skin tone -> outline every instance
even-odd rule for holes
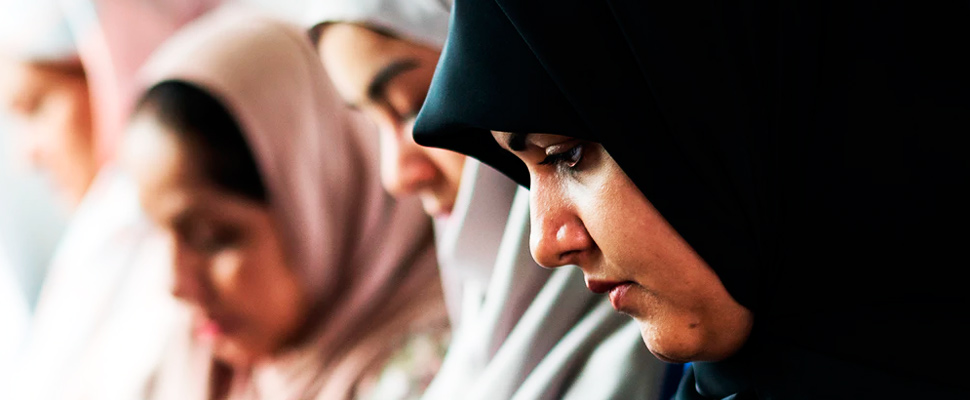
[[[47,172],[58,190],[71,208],[76,207],[86,193],[97,173],[99,166],[96,155],[96,144],[93,134],[91,105],[86,78],[80,65],[76,63],[53,64],[12,62],[8,60],[0,63],[0,97],[19,123],[21,133],[18,138],[28,159],[33,166]]]
[[[173,295],[190,305],[195,317],[196,338],[212,342],[216,359],[243,368],[284,349],[298,334],[309,311],[307,296],[287,257],[276,222],[267,205],[217,187],[205,178],[191,146],[157,122],[150,112],[143,111],[131,122],[123,152],[123,163],[135,178],[143,208],[156,225],[168,236],[173,254]]]
[[[733,299],[716,274],[650,203],[601,145],[564,136],[545,134],[514,134],[493,131],[493,136],[502,146],[516,155],[527,165],[531,178],[530,188],[532,227],[530,242],[534,258],[541,266],[552,267],[575,264],[581,268],[589,288],[595,292],[608,293],[615,308],[637,320],[646,346],[661,360],[678,362],[723,360],[737,351],[750,334],[753,318],[752,313]]]
[[[381,172],[383,185],[394,196],[418,195],[426,212],[435,217],[445,217],[451,213],[456,199],[465,159],[464,155],[450,151],[419,146],[414,142],[412,132],[415,118],[425,99],[439,56],[438,51],[419,44],[386,36],[354,24],[337,23],[328,25],[322,31],[318,45],[318,50],[339,93],[350,106],[360,110],[379,127],[381,148]]]

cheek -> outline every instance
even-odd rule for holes
[[[432,160],[441,173],[451,182],[455,182],[459,181],[461,176],[466,157],[462,154],[446,150],[434,148],[423,148],[428,158]]]
[[[210,279],[217,298],[226,303],[234,304],[247,303],[250,297],[245,294],[250,290],[252,278],[248,276],[253,268],[250,264],[250,257],[242,250],[234,249],[218,252],[209,262],[209,269]]]
[[[214,271],[220,279],[224,301],[246,317],[249,323],[254,341],[260,342],[257,346],[274,350],[294,332],[302,326],[307,310],[304,292],[298,278],[288,264],[279,248],[274,245],[275,240],[268,238],[254,241],[259,244],[246,251],[241,249],[236,255],[226,255],[221,261],[223,265],[215,265]]]
[[[608,171],[603,173],[593,175],[581,182],[570,183],[567,187],[567,197],[575,206],[578,214],[591,237],[606,257],[621,260],[629,259],[637,248],[642,248],[644,230],[650,225],[645,220],[644,204],[646,201],[635,186],[632,192],[625,181],[625,176]]]
[[[265,300],[258,305],[261,309],[261,313],[269,325],[270,330],[283,339],[301,326],[307,311],[307,303],[304,289],[296,272],[280,256],[274,255],[265,259],[264,272],[260,278],[265,288]]]
[[[83,111],[79,109],[82,105],[65,96],[61,96],[50,100],[44,113],[36,117],[34,122],[35,132],[38,136],[38,143],[46,157],[48,163],[55,163],[72,164],[76,167],[87,165],[93,157],[93,146],[90,127],[84,121]]]

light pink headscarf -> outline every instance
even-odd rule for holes
[[[76,42],[78,54],[86,72],[92,99],[94,129],[99,161],[105,163],[112,161],[116,152],[126,120],[139,93],[136,78],[138,71],[157,46],[182,26],[221,4],[224,0],[53,0],[59,4]]]
[[[232,399],[270,398],[279,400],[313,398],[340,400],[351,397],[361,381],[374,374],[410,332],[447,323],[435,260],[431,224],[416,200],[394,201],[380,186],[377,133],[368,122],[342,104],[303,29],[236,7],[227,7],[199,19],[168,41],[150,61],[145,74],[150,85],[169,80],[182,80],[203,88],[222,102],[237,120],[254,154],[269,195],[271,211],[276,218],[314,306],[311,316],[315,333],[301,345],[240,374],[250,375],[245,384],[232,388]],[[158,385],[160,398],[197,399],[205,397],[207,382],[193,382],[193,377],[166,378],[163,370]],[[175,374],[195,372],[188,366],[170,365]]]

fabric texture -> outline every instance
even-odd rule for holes
[[[754,331],[743,349],[728,361],[693,363],[681,389],[683,398],[865,398],[959,397],[960,361],[968,355],[967,328],[953,326],[967,295],[953,279],[968,217],[960,184],[968,175],[960,132],[967,130],[970,103],[967,61],[952,51],[968,33],[960,18],[968,12],[967,4],[933,5],[823,2],[810,4],[684,4],[613,0],[602,2],[456,1],[450,35],[429,94],[415,125],[416,142],[471,154],[528,186],[528,175],[522,163],[498,147],[487,130],[562,134],[601,143],[642,192],[716,272],[732,295],[755,313]],[[930,352],[919,350],[927,343],[944,344]]]
[[[112,168],[106,168],[97,178],[75,213],[54,256],[51,267],[45,280],[25,345],[18,358],[18,364],[4,389],[3,398],[41,400],[124,399],[136,396],[161,356],[161,349],[167,341],[175,320],[176,309],[167,289],[168,258],[164,238],[158,235],[139,208],[135,187],[127,177]]]
[[[166,43],[152,59],[144,74],[146,86],[177,79],[198,86],[220,100],[237,120],[251,148],[269,196],[271,214],[280,225],[284,242],[312,303],[309,319],[312,332],[304,342],[253,367],[251,371],[234,371],[230,399],[347,399],[355,397],[359,384],[380,371],[384,363],[411,333],[448,326],[435,262],[431,223],[416,200],[395,201],[380,187],[376,131],[360,115],[343,106],[303,30],[239,6],[228,6],[199,19]],[[197,344],[187,343],[187,351],[172,357],[182,357],[191,365],[175,362],[159,375],[158,398],[198,399],[206,397],[212,356],[191,354],[200,350]]]
[[[465,164],[454,209],[449,217],[435,220],[435,228],[439,265],[450,315],[455,330],[443,366],[423,397],[427,400],[472,399],[655,398],[659,395],[664,366],[645,349],[633,321],[612,312],[606,298],[589,292],[585,287],[581,272],[575,268],[552,271],[539,267],[532,258],[528,244],[529,224],[528,193],[493,168],[469,158]],[[364,24],[413,42],[440,48],[446,40],[451,5],[432,0],[388,0],[370,1],[342,0],[315,3],[308,14],[310,27],[340,21]],[[635,376],[632,380],[614,379],[621,376]]]
[[[15,275],[12,261],[6,252],[5,246],[0,246],[0,320],[4,321],[6,328],[0,332],[0,376],[9,377],[17,355],[25,338],[29,324],[29,308],[19,281]],[[7,379],[3,377],[0,381]]]

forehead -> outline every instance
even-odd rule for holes
[[[410,59],[420,60],[432,50],[421,45],[383,35],[359,25],[346,23],[334,23],[325,27],[321,33],[319,47],[321,57],[336,87],[344,99],[353,102],[365,99],[367,88],[382,69],[393,63]]]
[[[140,189],[152,191],[165,190],[180,187],[196,186],[203,182],[199,164],[191,160],[190,147],[159,122],[152,112],[142,111],[136,114],[127,128],[122,148],[122,164],[138,182]]]
[[[22,103],[33,96],[43,95],[53,91],[69,91],[80,83],[86,82],[84,75],[71,65],[48,65],[10,60],[6,60],[0,57],[0,97],[3,101],[3,105],[15,109],[23,107]]]
[[[150,112],[143,111],[136,114],[126,132],[126,136],[122,149],[122,164],[125,169],[135,180],[143,207],[149,215],[164,225],[174,223],[174,219],[188,212],[198,215],[212,215],[245,216],[240,211],[251,202],[221,190],[206,179],[202,172],[202,167],[193,153],[191,146],[156,120]]]

